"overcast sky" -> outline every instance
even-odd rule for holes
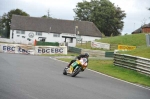
[[[50,12],[51,17],[61,19],[69,20],[73,20],[75,15],[75,14],[73,11],[73,10],[76,6],[78,2],[82,2],[84,0],[0,0],[0,15],[1,17],[4,13],[8,13],[10,10],[18,8],[29,14],[30,16],[35,17],[40,17],[44,15],[47,15],[48,9]],[[121,9],[125,11],[126,15],[127,14],[125,19],[122,21],[126,22],[124,23],[124,27],[122,32],[123,34],[127,33],[129,34],[138,28],[145,22],[146,24],[149,23],[150,23],[150,11],[147,10],[147,8],[150,8],[150,0],[109,0],[117,6],[118,5]],[[85,1],[89,1],[91,0],[87,0]]]

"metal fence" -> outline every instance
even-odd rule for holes
[[[114,65],[119,66],[120,66],[134,70],[135,70],[142,73],[150,76],[150,59],[139,57],[129,55],[121,54],[114,54]]]
[[[113,57],[114,53],[115,52],[107,52],[99,50],[96,50],[84,49],[74,47],[70,47],[69,45],[68,50],[68,52],[71,52],[80,54],[84,54],[86,52],[90,54],[90,56],[94,56],[92,57],[96,56],[107,57]]]

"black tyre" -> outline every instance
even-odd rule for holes
[[[64,75],[67,75],[66,69],[64,69],[63,72]]]
[[[81,68],[77,68],[72,74],[71,76],[74,77],[81,71]]]

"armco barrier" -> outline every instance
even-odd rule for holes
[[[105,52],[105,57],[114,57],[114,52]]]
[[[81,54],[81,49],[80,48],[72,47],[69,46],[68,49],[69,47],[68,51],[71,52]]]
[[[150,59],[139,57],[134,56],[130,55],[122,54],[114,54],[114,65],[116,66],[120,66],[134,70],[135,70],[142,73],[150,76]]]

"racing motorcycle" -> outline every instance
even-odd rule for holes
[[[73,77],[74,77],[82,71],[84,71],[86,69],[87,65],[87,58],[82,58],[79,60],[75,60],[77,61],[73,62],[69,68],[65,68],[63,72],[64,75],[69,75]]]

